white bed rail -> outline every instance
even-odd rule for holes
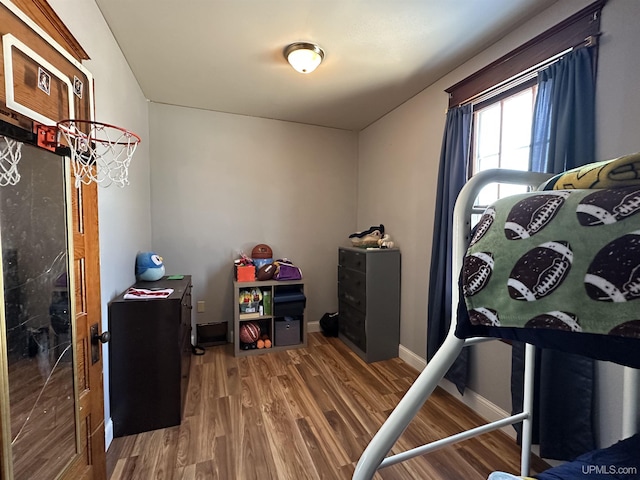
[[[401,400],[366,448],[359,460],[352,478],[356,480],[370,480],[377,470],[487,432],[523,421],[521,475],[527,475],[529,470],[529,458],[531,446],[531,413],[533,398],[533,389],[534,347],[527,345],[525,353],[525,370],[524,403],[522,412],[428,444],[394,455],[386,457],[398,439],[421,408],[465,346],[493,339],[460,339],[455,336],[456,320],[452,319],[448,334],[443,344]],[[501,169],[494,169],[478,173],[464,186],[457,199],[454,211],[453,235],[454,239],[452,267],[452,272],[460,272],[465,252],[470,238],[472,209],[476,198],[484,186],[493,183],[504,183],[526,185],[535,188],[551,177],[549,174]],[[457,278],[454,278],[452,292],[452,312],[457,312],[458,298]]]
[[[640,431],[639,419],[640,413],[638,405],[640,398],[640,369],[636,369],[629,367],[625,367],[623,375],[623,392],[622,433],[622,438],[626,438],[631,436]]]

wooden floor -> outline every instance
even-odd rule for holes
[[[232,357],[232,345],[208,348],[204,356],[192,356],[191,375],[183,422],[180,426],[114,439],[107,454],[108,471],[110,480],[149,479],[295,480],[312,479],[349,479],[364,448],[419,373],[399,359],[365,364],[339,340],[310,333],[307,348],[240,358]],[[519,451],[513,440],[503,433],[494,432],[379,471],[376,479],[447,479],[484,480],[492,470],[515,472],[519,470]],[[439,388],[396,444],[395,453],[480,424],[482,420],[469,409]],[[547,466],[535,457],[532,469],[539,471]]]

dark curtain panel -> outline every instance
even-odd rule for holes
[[[572,460],[584,453],[596,448],[593,416],[594,406],[594,391],[595,361],[591,358],[550,349],[536,349],[536,360],[535,389],[533,413],[533,444],[540,444],[540,455],[545,458],[560,460]],[[513,342],[511,387],[514,413],[522,411],[522,393],[524,377],[524,343]],[[520,442],[521,429],[519,423],[516,428]]]
[[[581,48],[570,53],[538,74],[538,93],[535,106],[532,132],[531,169],[538,172],[559,173],[595,161],[595,88],[591,48]]]
[[[431,359],[443,342],[448,332],[452,316],[452,279],[457,277],[460,272],[452,272],[453,218],[454,205],[460,191],[467,180],[472,118],[472,108],[470,104],[448,110],[442,145],[439,168],[435,216],[434,222],[428,303],[427,360]],[[445,377],[454,383],[462,394],[467,381],[467,349],[463,349],[462,353]]]
[[[582,48],[570,53],[540,73],[532,130],[531,169],[535,171],[558,173],[594,161],[595,95],[591,48]],[[534,400],[534,443],[539,443],[541,455],[546,458],[561,460],[571,460],[579,455],[595,448],[594,399],[595,363],[593,359],[550,349],[536,349],[536,396]],[[524,344],[514,341],[512,363],[512,396],[514,412],[521,412],[524,359]]]

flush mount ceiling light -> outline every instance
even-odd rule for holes
[[[287,46],[284,50],[284,56],[294,69],[301,73],[307,74],[313,72],[323,60],[324,56],[324,51],[316,44],[304,42],[297,42]]]

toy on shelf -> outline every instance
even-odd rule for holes
[[[258,272],[262,267],[273,262],[273,252],[270,246],[265,244],[257,244],[252,250],[251,255],[251,259]]]
[[[259,325],[254,322],[244,322],[240,327],[239,337],[242,342],[250,344],[255,342],[259,339],[260,335],[260,329]]]
[[[256,344],[258,349],[263,349],[263,348],[267,349],[272,347],[272,343],[268,335],[264,334],[257,340]]]
[[[234,267],[235,277],[237,281],[242,282],[248,282],[255,281],[256,268],[251,258],[247,257],[244,253],[241,253],[240,258],[235,260],[234,261]]]
[[[391,236],[388,234],[384,234],[383,237],[378,240],[378,244],[380,248],[393,248],[395,243],[391,240]]]
[[[135,275],[138,281],[156,281],[161,279],[165,273],[165,267],[163,262],[163,258],[154,252],[141,252],[136,255]]]
[[[262,331],[261,327],[255,322],[244,322],[240,327],[239,336],[241,344],[241,349],[245,350],[258,349],[267,349],[272,347],[272,342],[268,334],[261,333]]]
[[[245,320],[252,318],[257,318],[261,316],[263,312],[260,310],[263,297],[262,291],[258,288],[254,288],[250,289],[241,289],[239,293],[239,299],[238,299],[240,311],[240,318]]]
[[[257,280],[262,281],[266,281],[272,279],[276,271],[277,267],[274,263],[268,263],[258,268],[256,275]]]

